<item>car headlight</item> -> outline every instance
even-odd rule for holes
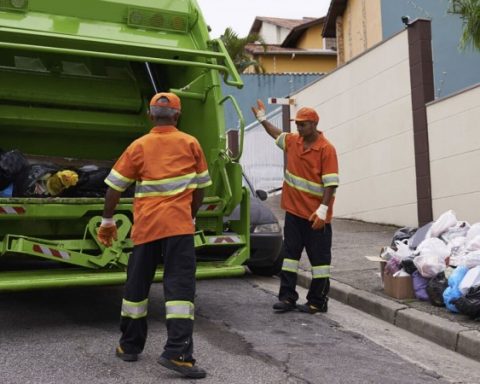
[[[257,225],[254,230],[254,233],[263,233],[280,232],[281,230],[280,225],[277,223],[268,223],[270,224],[265,224]]]

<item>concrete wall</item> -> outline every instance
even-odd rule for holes
[[[417,217],[415,167],[408,44],[408,38],[406,30],[334,71],[293,96],[298,104],[291,112],[293,117],[298,108],[304,106],[312,106],[320,113],[319,129],[325,132],[326,136],[336,146],[340,165],[340,185],[338,189],[334,215],[338,217],[351,218],[373,222],[416,226],[418,222]]]
[[[472,223],[480,221],[480,179],[478,169],[480,162],[480,132],[479,128],[480,116],[480,83],[476,86],[447,98],[435,101],[427,106],[427,112],[429,128],[429,135],[431,170],[433,210],[434,218],[449,209],[453,209],[457,214],[457,218]]]

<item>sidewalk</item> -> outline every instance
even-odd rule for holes
[[[480,361],[480,322],[476,322],[463,315],[450,313],[446,308],[438,308],[427,302],[415,300],[397,300],[384,294],[380,276],[378,263],[367,261],[364,256],[378,256],[382,246],[389,245],[397,227],[374,224],[343,219],[334,219],[332,224],[333,230],[333,237],[330,297],[382,319],[445,347]],[[307,288],[311,280],[309,260],[304,253],[300,263],[299,284]],[[283,226],[284,213],[280,208],[280,195],[268,197],[266,203],[271,207]]]

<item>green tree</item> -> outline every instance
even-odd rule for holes
[[[480,0],[451,0],[451,13],[458,14],[463,21],[463,32],[460,43],[460,45],[464,50],[468,45],[472,45],[476,49],[480,51]]]
[[[253,66],[255,73],[263,73],[264,69],[258,61],[253,59],[247,52],[246,49],[247,44],[254,43],[260,43],[265,51],[266,46],[262,38],[257,34],[250,34],[245,37],[239,37],[229,26],[220,37],[223,42],[239,73],[243,73],[247,67]]]

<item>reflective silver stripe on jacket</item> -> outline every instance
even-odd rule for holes
[[[338,186],[339,184],[339,177],[337,173],[331,173],[333,174],[328,174],[322,175],[322,180],[324,187]]]
[[[199,187],[205,187],[211,184],[211,180],[207,170],[200,174],[195,173],[195,172],[177,177],[158,180],[139,181],[136,185],[135,197],[164,196],[169,196],[178,194],[188,189],[193,189]]]
[[[147,315],[148,303],[148,299],[138,302],[133,302],[123,299],[122,302],[121,316],[136,319],[148,316]]]
[[[328,265],[323,265],[319,266],[313,266],[312,269],[312,278],[326,278],[330,277],[330,266]]]
[[[204,188],[212,184],[211,178],[210,178],[208,170],[205,171],[199,174],[197,174],[196,179],[196,183],[198,188]]]
[[[301,191],[310,193],[316,196],[322,197],[324,192],[323,184],[319,184],[297,176],[293,174],[287,170],[284,177],[287,184],[292,187]]]
[[[104,180],[107,185],[116,190],[122,192],[126,190],[134,181],[134,180],[125,177],[118,172],[113,169],[112,169],[106,179]]]
[[[285,149],[286,133],[281,133],[277,138],[275,141],[276,145],[282,149],[283,150]]]
[[[187,301],[167,301],[165,305],[166,305],[166,319],[187,319],[194,320],[194,303]]]
[[[297,260],[289,259],[285,258],[283,261],[282,268],[283,271],[289,271],[287,272],[297,273],[298,271],[299,261]]]

